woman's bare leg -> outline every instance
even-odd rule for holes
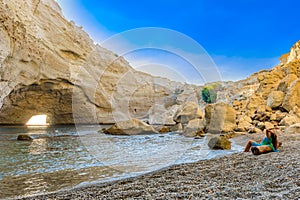
[[[244,152],[249,152],[249,151],[251,147],[253,142],[256,142],[252,140],[248,141],[248,142],[244,150]]]

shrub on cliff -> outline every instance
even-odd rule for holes
[[[207,103],[215,103],[217,98],[217,91],[219,91],[221,87],[222,86],[218,83],[213,83],[204,87],[201,93],[202,99]]]

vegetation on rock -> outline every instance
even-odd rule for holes
[[[221,88],[221,84],[217,83],[213,83],[211,84],[210,84],[204,87],[201,93],[202,99],[207,103],[216,103],[217,97],[217,93],[220,89]]]

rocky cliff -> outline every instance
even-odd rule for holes
[[[43,114],[48,115],[48,122],[54,124],[91,123],[112,123],[116,120],[126,119],[132,117],[147,118],[149,109],[155,105],[164,103],[164,98],[172,94],[178,87],[194,91],[195,87],[172,82],[166,79],[155,77],[133,70],[125,59],[104,48],[95,44],[83,30],[72,22],[68,22],[63,16],[59,5],[53,0],[2,0],[0,4],[0,113],[0,124],[24,124],[32,115]],[[188,94],[183,98],[188,98]]]
[[[133,118],[148,120],[151,124],[165,124],[172,125],[176,123],[175,116],[186,102],[196,102],[203,110],[206,105],[201,99],[202,87],[174,82],[158,77],[135,71],[124,58],[94,43],[83,30],[72,22],[68,22],[62,15],[60,6],[53,0],[2,0],[0,6],[0,120],[0,124],[24,124],[31,116],[39,114],[47,114],[49,123],[56,124],[91,123],[113,123],[117,121],[123,121]],[[220,131],[227,130],[226,119],[230,119],[230,132],[235,123],[235,130],[253,132],[262,130],[275,124],[286,126],[300,122],[300,42],[297,42],[292,48],[290,52],[281,57],[281,63],[272,69],[258,72],[243,80],[236,82],[228,82],[218,83],[217,104],[213,108],[221,106],[225,112],[219,113],[218,109],[206,109],[206,117],[213,124],[221,120]],[[203,128],[206,122],[201,119],[198,125]],[[233,112],[229,105],[235,109],[236,120],[234,120]],[[231,110],[229,114],[226,110]]]
[[[289,53],[283,55],[280,59],[280,64],[272,69],[258,72],[243,80],[236,82],[230,82],[222,83],[222,88],[218,93],[218,102],[225,102],[231,105],[237,112],[237,125],[236,130],[241,131],[252,131],[259,128],[260,130],[274,125],[275,124],[284,127],[300,122],[300,74],[300,41],[298,41],[291,49]]]

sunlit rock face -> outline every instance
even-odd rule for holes
[[[263,70],[254,74],[243,80],[236,82],[223,83],[223,91],[219,91],[217,102],[225,102],[232,106],[236,111],[238,124],[242,124],[245,116],[249,117],[253,120],[248,121],[247,127],[256,128],[260,126],[258,124],[266,122],[267,121],[283,126],[292,124],[298,122],[300,118],[299,110],[300,106],[299,102],[300,96],[300,50],[300,41],[298,41],[291,49],[289,53],[283,55],[280,59],[280,64],[269,70]],[[236,127],[238,131],[241,127]]]
[[[181,105],[188,101],[196,102],[202,108],[207,105],[200,99],[202,87],[173,82],[166,79],[155,77],[133,70],[125,59],[106,49],[94,43],[84,31],[72,22],[68,22],[62,15],[59,5],[53,0],[1,0],[0,6],[0,124],[24,124],[34,115],[47,115],[48,122],[54,124],[66,124],[81,123],[85,124],[98,123],[113,123],[117,121],[124,121],[135,118],[148,120],[160,115],[161,109],[154,108],[163,107],[164,112],[170,112],[171,108]],[[217,101],[226,103],[234,108],[238,119],[244,119],[240,116],[252,117],[257,113],[264,113],[264,120],[279,122],[290,113],[300,119],[299,104],[300,52],[300,42],[297,42],[292,48],[290,52],[281,57],[281,63],[272,69],[258,72],[241,81],[235,82],[221,82],[221,89],[217,93]],[[272,98],[271,92],[284,92],[282,101],[277,102],[276,106],[268,106],[268,100]],[[259,121],[253,120],[248,123],[256,127]],[[155,120],[155,124],[159,124],[159,120]],[[170,122],[163,120],[162,124]]]
[[[0,113],[0,124],[25,124],[33,115],[44,114],[48,116],[48,121],[53,124],[94,123],[111,123],[132,118],[147,119],[149,111],[155,104],[163,104],[165,97],[170,96],[177,89],[182,87],[188,90],[197,90],[196,87],[173,82],[163,78],[158,78],[133,70],[125,59],[106,49],[94,43],[86,33],[72,22],[68,22],[62,15],[61,9],[55,0],[2,0],[0,4]],[[189,98],[188,94],[183,98]]]

